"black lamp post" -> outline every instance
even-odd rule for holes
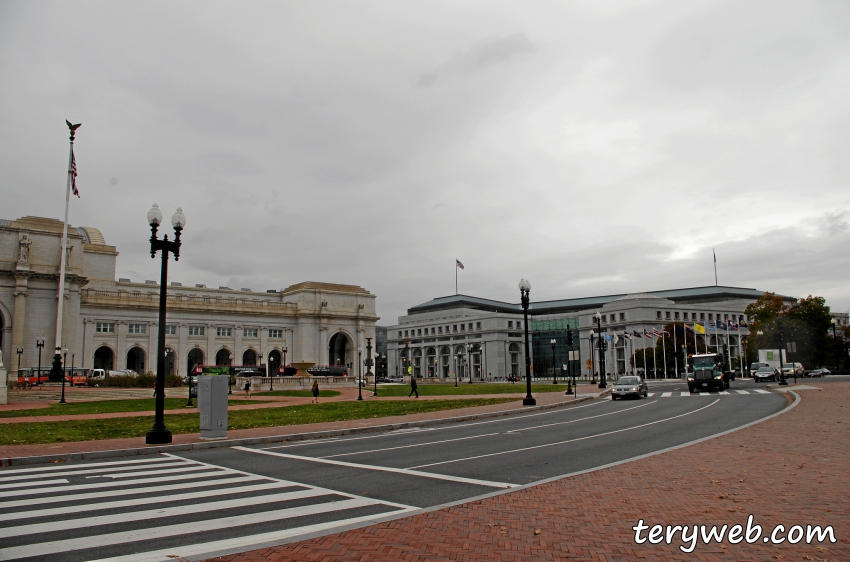
[[[784,370],[783,353],[784,345],[784,341],[781,324],[781,320],[777,318],[777,325],[780,341],[779,355],[780,365],[780,381],[778,384],[781,386],[787,386],[788,383],[785,377]]]
[[[358,397],[358,401],[363,401],[362,394],[362,374],[361,376],[362,370],[362,347],[358,347]]]
[[[467,363],[466,367],[468,371],[469,378],[468,383],[472,385],[472,374],[473,366],[471,362],[471,358],[470,354],[472,347],[469,343],[466,346],[467,353],[466,358],[466,363]]]
[[[367,368],[367,377],[372,374],[371,370],[373,363],[375,363],[376,371],[374,377],[373,397],[377,395],[377,361],[373,361],[372,356],[372,351],[371,338],[366,338],[367,342],[367,358],[366,362]]]
[[[269,392],[273,392],[273,379],[275,372],[273,366],[274,362],[273,357],[270,352],[267,363],[268,367],[268,373],[270,380],[270,387]]]
[[[188,376],[188,397],[186,407],[194,407],[192,400],[192,390],[194,371],[197,366],[193,366],[193,368],[189,371]]]
[[[461,359],[462,355],[460,351],[458,351],[456,359],[456,363],[455,384],[455,388],[459,387],[458,386],[459,371],[461,364]]]
[[[288,349],[284,344],[282,351],[283,353],[282,367],[285,373],[286,363],[286,356]]]
[[[228,381],[229,389],[228,394],[232,396],[232,386],[233,370],[232,363],[234,358],[233,354],[229,354],[228,359]]]
[[[45,344],[45,336],[38,336],[36,345],[37,345],[39,355],[38,362],[38,370],[37,383],[40,382],[40,376],[42,364],[41,359],[42,354],[42,350]]]
[[[573,344],[572,332],[568,329],[566,338],[567,348],[567,373],[568,387],[566,391],[566,395],[569,395],[573,393],[572,384],[573,379],[573,375],[572,354],[572,342]]]
[[[601,315],[598,311],[595,317],[597,324],[597,329],[599,333],[599,341],[600,355],[599,359],[600,371],[600,381],[597,387],[601,389],[607,388],[606,378],[605,353],[605,341],[602,335],[601,326]]]
[[[590,383],[592,384],[596,384],[595,376],[596,372],[595,365],[595,333],[592,329],[589,336],[590,338],[590,351],[591,371],[591,375],[592,375]]]
[[[839,362],[838,343],[836,331],[836,319],[831,317],[831,323],[833,334],[834,352],[836,373],[840,372],[839,371]]]
[[[72,364],[71,373],[72,379],[73,381],[73,377],[75,362],[75,352],[72,352]]]
[[[20,376],[21,364],[21,357],[23,353],[24,349],[21,347],[16,347],[16,352],[18,356],[18,366],[17,370],[18,372],[18,376]]]
[[[556,341],[553,337],[550,341],[550,342],[552,349],[552,354],[553,364],[552,362],[553,370],[553,384],[557,384],[556,377],[555,355]]]
[[[519,283],[519,288],[521,292],[521,299],[524,315],[524,337],[525,359],[525,367],[527,394],[523,401],[523,405],[536,405],[536,401],[531,394],[531,369],[529,349],[528,328],[528,319],[529,295],[531,286],[529,281],[522,278]]]
[[[65,368],[67,364],[67,351],[68,353],[67,347],[63,349],[62,381],[61,394],[61,398],[59,402],[61,404],[66,404],[65,397],[65,376],[66,378]]]
[[[175,261],[179,261],[179,255],[181,244],[180,235],[186,223],[186,218],[181,208],[177,209],[171,219],[175,234],[174,241],[169,241],[166,233],[161,241],[157,236],[158,228],[162,221],[162,213],[155,203],[146,216],[151,227],[151,256],[155,259],[157,251],[161,251],[161,274],[159,302],[157,369],[155,415],[155,421],[152,428],[146,435],[146,444],[164,444],[172,442],[172,432],[166,428],[164,421],[164,412],[166,357],[165,339],[166,323],[167,284],[167,276],[169,253],[173,254]]]

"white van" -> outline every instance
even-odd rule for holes
[[[104,369],[93,369],[90,374],[89,377],[95,379],[105,379],[106,374]]]

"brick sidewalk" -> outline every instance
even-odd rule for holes
[[[850,435],[850,383],[829,383],[824,391],[801,390],[802,402],[793,410],[751,427],[718,438],[656,456],[478,501],[351,531],[217,559],[230,562],[302,560],[315,561],[358,560],[461,560],[468,561],[513,560],[750,560],[850,560],[850,500],[848,494],[850,451],[847,446]],[[782,545],[750,544],[700,544],[690,555],[678,550],[679,542],[668,545],[635,544],[632,528],[640,518],[648,524],[746,525],[747,515],[754,514],[755,522],[768,531],[777,525],[832,525],[838,543]]]

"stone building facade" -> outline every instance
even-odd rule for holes
[[[190,287],[174,283],[167,287],[166,361],[169,372],[184,376],[194,364],[245,365],[279,365],[284,362],[301,361],[338,365],[356,363],[358,346],[366,350],[366,338],[375,338],[375,296],[358,286],[314,282],[303,282],[281,290],[257,291],[224,287],[212,289],[200,284]],[[159,284],[155,281],[135,282],[128,279],[115,280],[117,249],[106,244],[101,232],[91,227],[69,228],[69,254],[63,304],[63,348],[68,348],[68,362],[83,368],[132,369],[138,372],[154,371],[158,327]],[[0,219],[0,346],[11,379],[18,370],[17,349],[22,349],[20,368],[38,367],[37,337],[44,336],[41,364],[47,368],[52,360],[57,306],[59,255],[63,222],[39,217],[26,217],[13,221]]]
[[[657,338],[642,335],[662,330],[670,322],[711,325],[720,320],[725,323],[747,321],[744,312],[747,305],[763,295],[764,291],[747,288],[709,286],[631,294],[612,295],[530,303],[528,313],[529,351],[535,376],[552,377],[552,365],[560,377],[565,366],[584,377],[599,373],[599,332],[612,337],[605,352],[606,373],[612,376],[632,372],[631,356],[635,351],[652,350]],[[502,380],[509,375],[524,376],[525,354],[524,340],[525,322],[521,305],[463,295],[455,295],[436,299],[410,308],[397,325],[389,326],[387,341],[388,371],[392,374],[404,374],[409,366],[412,373],[422,377],[463,378]],[[741,354],[742,342],[750,334],[745,326],[729,332],[712,330],[698,336],[699,349],[728,343],[733,358]],[[596,353],[591,353],[591,332],[594,336]],[[567,333],[572,332],[573,345],[568,348]],[[663,365],[662,357],[657,357],[657,365]],[[669,369],[667,375],[674,376],[673,369]],[[792,303],[792,297],[782,297]]]

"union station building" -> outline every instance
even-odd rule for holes
[[[314,362],[320,365],[355,365],[358,347],[362,347],[365,360],[367,337],[375,341],[375,296],[359,286],[304,281],[284,289],[258,291],[246,288],[187,286],[172,282],[167,288],[167,325],[158,327],[159,281],[115,279],[117,247],[108,245],[98,228],[69,226],[62,334],[68,366],[119,370],[131,369],[140,373],[156,370],[155,355],[159,328],[166,331],[167,372],[184,377],[194,365],[275,366],[294,361]],[[0,347],[10,379],[16,376],[19,356],[21,369],[39,367],[38,337],[45,337],[40,365],[49,369],[54,351],[62,222],[54,219],[28,216],[17,220],[0,220]]]

